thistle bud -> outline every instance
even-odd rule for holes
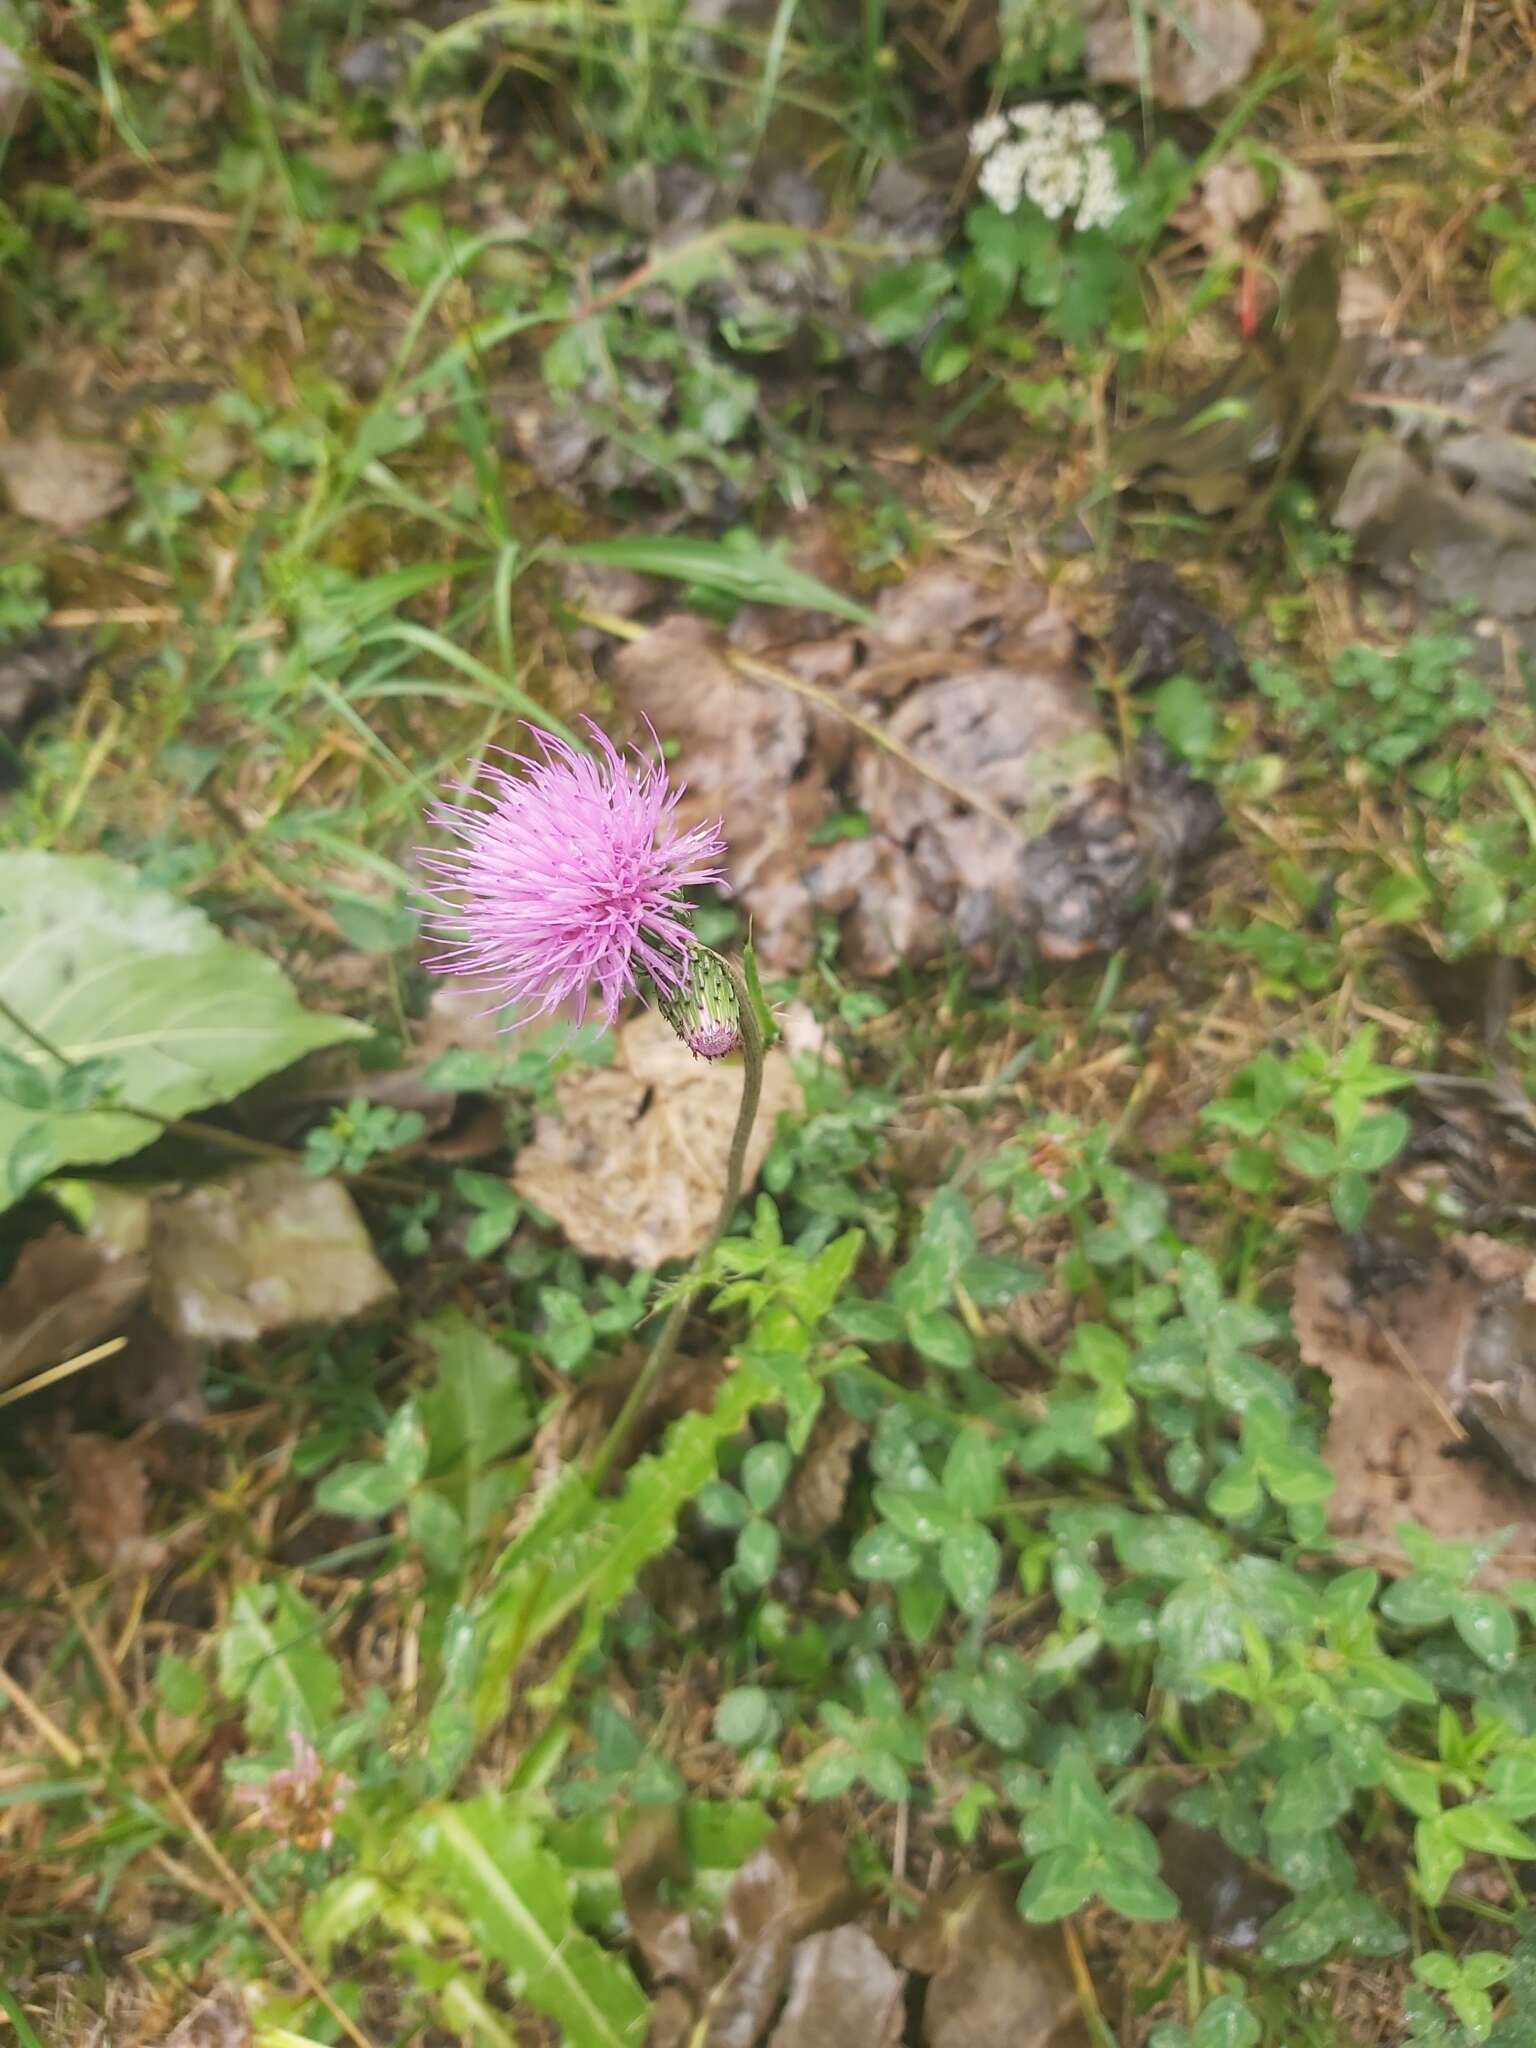
[[[677,990],[660,993],[658,1004],[661,1013],[685,1045],[698,1058],[709,1060],[724,1058],[742,1046],[739,1000],[732,977],[719,957],[707,948],[695,945],[690,949],[688,975]]]

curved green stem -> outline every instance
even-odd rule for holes
[[[761,1098],[765,1046],[755,1007],[741,973],[735,964],[716,955],[729,978],[739,1004],[743,1059],[742,1091],[728,1157],[726,1179],[720,1209],[710,1235],[699,1251],[672,1305],[655,1346],[642,1367],[617,1416],[601,1442],[587,1477],[592,1491],[596,1494],[622,1447],[644,1403],[675,1354],[689,1308],[701,1284],[704,1265],[727,1230],[741,1193],[747,1148]]]

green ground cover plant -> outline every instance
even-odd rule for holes
[[[1536,899],[1531,657],[1518,628],[1406,603],[1352,558],[1301,442],[1237,504],[1123,489],[1114,435],[1234,342],[1240,371],[1288,374],[1264,293],[1301,263],[1277,212],[1301,167],[1327,181],[1328,235],[1434,332],[1521,307],[1529,212],[1504,84],[1530,45],[1518,7],[1270,8],[1265,64],[1202,101],[1170,102],[1159,70],[1212,26],[1130,4],[1139,73],[1098,69],[1083,9],[1005,6],[972,34],[938,9],[487,7],[446,20],[375,5],[0,4],[25,96],[5,145],[0,396],[0,1494],[12,1526],[0,1623],[0,2041],[163,2041],[205,1994],[254,2045],[794,2043],[806,1943],[837,1931],[902,1977],[893,2042],[989,2041],[980,2003],[943,2025],[944,1954],[963,1953],[976,1988],[1062,1983],[1060,2038],[1101,2048],[1524,2048],[1536,2039],[1536,1587],[1526,1490],[1496,1534],[1424,1526],[1412,1481],[1381,1543],[1337,1524],[1336,1386],[1298,1307],[1297,1264],[1322,1246],[1384,1318],[1401,1268],[1441,1276],[1455,1229],[1522,1257],[1536,1022],[1523,975]],[[830,756],[878,746],[904,661],[920,676],[948,625],[881,637],[923,568],[1028,563],[1073,631],[1100,752],[1158,830],[1193,780],[1222,816],[1213,848],[1095,952],[975,954],[956,909],[937,960],[868,973],[822,905],[798,968],[757,972],[755,919],[738,895],[698,902],[697,937],[744,967],[790,1101],[693,1264],[590,1249],[521,1173],[594,1088],[643,1120],[662,1082],[632,1083],[623,1029],[444,1030],[418,927],[429,806],[535,730],[577,740],[618,701],[612,650],[673,609],[715,628],[737,675],[788,694]],[[364,1304],[287,1320],[271,1300],[328,1253],[314,1222],[275,1283],[235,1202],[187,1270],[166,1261],[208,1191],[248,1172],[326,1210]],[[1121,568],[1166,562],[1252,665],[1110,645]],[[79,522],[28,499],[16,447],[93,450]],[[1068,199],[1042,155],[987,174],[1040,107],[1085,109]],[[791,863],[881,836],[863,785],[832,807]],[[1217,236],[1208,173],[1253,170],[1255,209]],[[1248,385],[1196,411],[1197,434],[1254,428]],[[1213,1916],[1190,1877],[1189,1843],[1245,1903]],[[1495,1469],[1457,1416],[1447,1469]],[[825,2025],[879,2038],[857,2002]],[[962,677],[1013,657],[965,644]]]

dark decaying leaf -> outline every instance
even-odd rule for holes
[[[1326,239],[1307,254],[1291,281],[1278,317],[1216,379],[1166,416],[1141,423],[1118,438],[1113,453],[1118,476],[1150,490],[1175,492],[1203,515],[1239,509],[1242,524],[1255,524],[1274,488],[1291,472],[1319,415],[1348,387],[1363,348],[1357,343],[1341,344],[1337,251]]]
[[[670,617],[616,656],[615,683],[626,707],[681,744],[679,767],[688,784],[682,821],[728,816],[732,883],[751,917],[764,965],[776,972],[800,969],[811,956],[817,911],[839,920],[847,965],[867,975],[934,960],[957,942],[991,972],[1031,950],[1048,959],[1072,959],[1119,942],[1151,899],[1161,899],[1211,819],[1207,804],[1181,810],[1182,794],[1167,775],[1126,778],[1079,664],[1075,629],[1027,576],[991,590],[950,567],[933,567],[881,593],[875,631],[812,638],[775,649],[776,664],[882,730],[883,744],[722,645],[696,617]]]
[[[670,1984],[695,1993],[703,1979],[703,1964],[695,1942],[687,1906],[669,1901],[665,1895],[673,1881],[687,1878],[687,1863],[676,1806],[651,1806],[636,1810],[622,1836],[613,1863],[620,1882],[631,1936],[642,1956],[653,1989]]]
[[[276,1329],[308,1324],[331,1325],[364,1312],[392,1296],[395,1285],[373,1251],[365,1225],[344,1185],[284,1164],[248,1168],[154,1205],[150,1229],[151,1290],[154,1309],[171,1332],[203,1341],[250,1340]]]
[[[1056,1930],[1028,1926],[1016,1911],[1017,1879],[1001,1872],[962,1876],[926,1908],[907,1933],[900,1957],[908,1968],[928,1978],[923,2007],[922,2040],[925,2048],[1053,2048],[1086,2048],[1089,2038]]]
[[[0,441],[0,476],[13,509],[22,516],[67,532],[76,532],[119,508],[128,495],[126,458],[121,450],[108,444],[73,441],[46,430],[28,438]]]
[[[1235,1853],[1213,1830],[1169,1819],[1160,1830],[1161,1874],[1178,1898],[1182,1917],[1205,1938],[1235,1951],[1255,1950],[1266,1922],[1288,1901],[1289,1894],[1252,1861]]]
[[[830,1401],[821,1408],[804,1451],[796,1463],[779,1507],[778,1520],[783,1535],[792,1542],[815,1543],[825,1537],[841,1518],[848,1493],[853,1458],[869,1435],[869,1425]]]
[[[1358,551],[1394,581],[1415,587],[1430,606],[1467,601],[1513,625],[1532,644],[1536,644],[1536,318],[1511,320],[1472,355],[1446,356],[1382,345],[1361,379],[1372,395],[1371,427],[1344,479],[1333,514],[1337,524],[1355,536]]]
[[[72,1432],[61,1438],[61,1467],[69,1500],[70,1519],[89,1558],[103,1570],[115,1573],[131,1573],[153,1569],[164,1557],[163,1545],[146,1534],[148,1483],[142,1452],[135,1443],[91,1432]]]
[[[584,1254],[648,1269],[695,1252],[712,1229],[724,1187],[727,1155],[740,1097],[740,1072],[733,1064],[697,1061],[658,1014],[646,1010],[620,1027],[612,1067],[572,1069],[556,1082],[557,1112],[537,1118],[533,1139],[519,1152],[512,1181],[518,1193],[556,1219],[573,1245]],[[746,1153],[745,1186],[756,1178],[780,1114],[799,1105],[800,1091],[785,1053],[775,1047],[765,1060],[762,1103]]]
[[[1162,682],[1179,673],[1205,678],[1222,687],[1242,687],[1249,675],[1234,633],[1182,584],[1175,570],[1165,562],[1151,560],[1133,563],[1122,576],[1110,642],[1111,656],[1128,687],[1139,687]]]
[[[700,2048],[757,2048],[776,2012],[788,1978],[795,1946],[809,1935],[836,1925],[848,1916],[858,1895],[848,1875],[843,1832],[832,1816],[822,1812],[799,1824],[785,1823],[745,1862],[733,1881],[724,1912],[724,1931],[734,1953],[732,1965],[708,2002]]]
[[[207,1412],[202,1388],[203,1368],[200,1346],[187,1336],[169,1331],[145,1303],[134,1309],[120,1329],[126,1341],[123,1349],[104,1365],[103,1374],[117,1412],[127,1421],[198,1424]]]
[[[142,1256],[118,1253],[99,1242],[57,1224],[23,1246],[9,1279],[0,1288],[0,1389],[17,1384],[87,1348],[120,1329],[146,1288],[147,1268]]]
[[[236,1987],[222,1987],[194,2008],[163,2041],[162,2048],[248,2048],[254,2037],[250,2019],[243,1999]]]
[[[80,689],[94,657],[90,642],[85,636],[49,630],[36,634],[0,652],[0,738],[14,746],[35,722],[65,704]],[[0,745],[0,788],[14,780],[15,768],[4,747]]]
[[[857,1926],[847,1925],[804,1938],[793,1953],[788,1997],[768,2048],[827,2048],[834,2042],[857,2044],[857,2048],[898,2048],[904,2025],[904,1974],[894,1967],[869,1933]]]
[[[1166,107],[1201,107],[1239,87],[1251,72],[1265,41],[1264,19],[1250,0],[1149,0],[1131,7],[1122,0],[1089,0],[1083,61],[1090,79],[1143,89]]]
[[[1483,1240],[1464,1239],[1459,1255],[1441,1256],[1381,1282],[1352,1268],[1340,1246],[1314,1247],[1297,1262],[1293,1319],[1301,1356],[1330,1375],[1332,1396],[1326,1455],[1337,1479],[1329,1521],[1343,1548],[1387,1565],[1399,1557],[1395,1525],[1409,1519],[1444,1541],[1481,1541],[1513,1529],[1513,1538],[1486,1569],[1495,1578],[1528,1575],[1536,1564],[1536,1488],[1515,1475],[1536,1440],[1536,1370],[1523,1277],[1489,1281],[1475,1267]],[[1497,1453],[1480,1455],[1479,1442]]]

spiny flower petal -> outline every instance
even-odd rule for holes
[[[543,757],[508,755],[509,767],[487,767],[488,803],[440,805],[429,815],[460,843],[422,858],[434,881],[426,927],[448,943],[425,964],[436,971],[471,975],[522,1023],[560,1012],[582,1021],[595,989],[602,1018],[610,1025],[642,969],[663,998],[684,986],[693,942],[690,910],[681,891],[723,881],[724,842],[719,821],[679,831],[674,817],[683,789],[671,787],[661,762],[625,758],[595,723],[586,720],[595,751],[585,754],[551,734],[537,733]]]

